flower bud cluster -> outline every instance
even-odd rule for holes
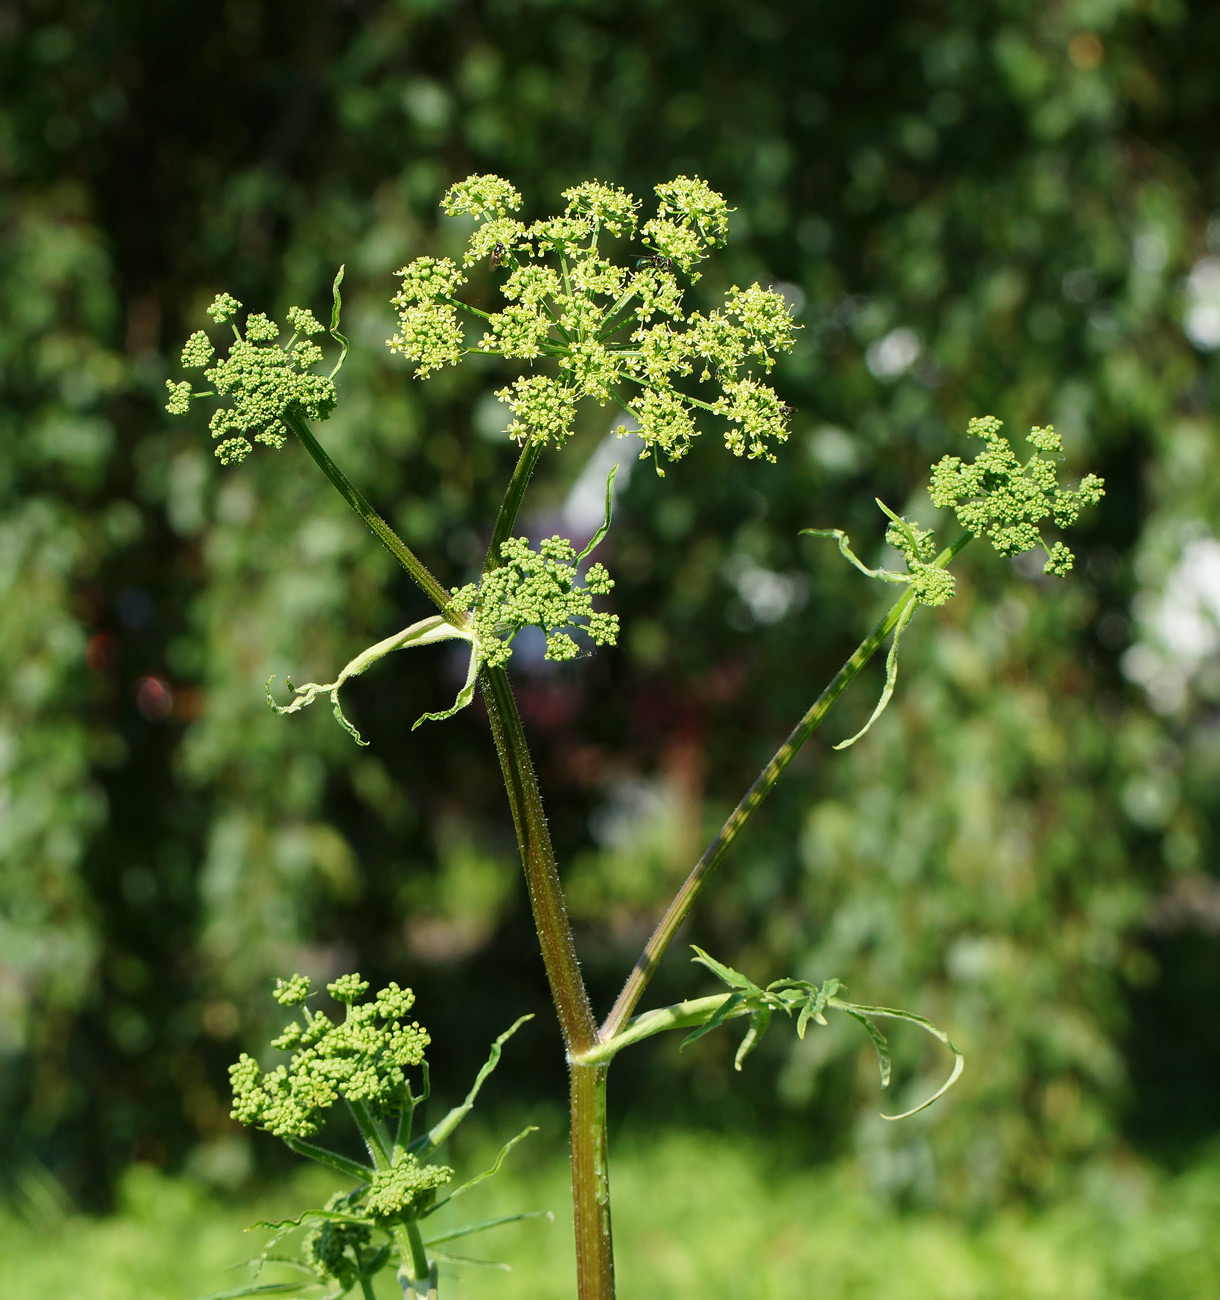
[[[387,345],[413,362],[420,377],[473,351],[531,363],[553,360],[555,372],[521,376],[496,393],[512,412],[507,431],[512,439],[562,445],[570,434],[581,399],[620,404],[633,418],[644,444],[642,455],[681,459],[698,432],[697,411],[725,419],[725,446],[735,455],[774,461],[774,448],[786,440],[790,410],[757,374],[770,372],[778,355],[792,349],[794,327],[783,296],[758,284],[730,289],[722,306],[707,313],[685,311],[677,274],[698,280],[697,264],[727,241],[729,209],[723,198],[699,179],[682,176],[656,187],[657,213],[640,228],[637,199],[619,187],[593,180],[566,190],[563,214],[527,224],[514,217],[522,198],[506,180],[477,174],[450,188],[441,205],[447,213],[476,219],[462,261],[466,268],[487,258],[492,270],[505,269],[501,290],[507,305],[496,313],[479,312],[454,296],[465,278],[452,260],[423,257],[401,269],[403,287],[394,299],[400,326]],[[602,251],[602,239],[625,241],[639,237],[648,255],[620,264]],[[466,344],[457,314],[463,311],[482,322],[482,336]],[[691,377],[715,387],[706,398],[683,390],[678,383]]]
[[[615,584],[601,563],[590,565],[582,581],[577,569],[578,557],[570,542],[557,536],[543,540],[535,551],[524,538],[509,538],[500,547],[501,566],[483,575],[482,582],[454,590],[454,603],[459,612],[473,611],[475,632],[483,662],[493,667],[503,665],[510,658],[512,638],[524,627],[537,626],[546,633],[546,659],[556,661],[572,660],[580,651],[568,629],[580,629],[597,645],[616,644],[619,628],[617,615],[592,610],[592,596],[607,594]]]
[[[254,1059],[244,1052],[230,1071],[234,1100],[232,1117],[282,1137],[307,1137],[320,1130],[327,1110],[341,1099],[363,1103],[375,1113],[390,1113],[400,1107],[405,1087],[404,1070],[422,1063],[430,1039],[425,1029],[404,1020],[414,1003],[414,994],[392,982],[368,1002],[359,1002],[370,986],[356,975],[345,976],[327,986],[334,999],[347,1007],[345,1018],[337,1023],[321,1012],[314,1013],[303,1006],[310,993],[310,982],[298,974],[277,987],[275,997],[284,1006],[302,1006],[303,1020],[291,1020],[271,1046],[293,1053],[290,1062],[264,1073]]]
[[[207,334],[200,329],[190,336],[180,356],[184,369],[202,369],[211,390],[196,392],[190,382],[167,381],[169,414],[186,414],[194,398],[219,396],[231,399],[213,413],[210,423],[213,438],[220,440],[215,452],[222,463],[238,463],[248,455],[255,441],[276,448],[283,446],[288,432],[283,418],[291,410],[306,419],[326,420],[335,405],[336,393],[332,378],[312,373],[312,369],[322,358],[322,350],[309,338],[325,328],[307,309],[293,306],[287,313],[292,336],[282,346],[277,343],[282,328],[261,312],[248,315],[244,333],[233,323],[235,339],[224,359],[219,359]],[[227,293],[218,294],[207,313],[217,324],[232,323],[243,305]]]
[[[1071,549],[1060,540],[1049,547],[1041,536],[1040,525],[1049,519],[1061,529],[1077,522],[1081,508],[1097,504],[1104,494],[1103,479],[1088,473],[1074,490],[1059,487],[1055,464],[1048,458],[1062,454],[1062,440],[1052,427],[1032,428],[1028,440],[1035,449],[1029,460],[1021,464],[1002,432],[1002,423],[994,416],[971,419],[967,432],[982,439],[986,446],[969,465],[956,456],[944,456],[933,469],[930,492],[934,505],[952,508],[962,526],[976,536],[986,536],[1001,556],[1013,556],[1042,546],[1048,556],[1043,572],[1057,576],[1066,576],[1075,561]]]
[[[885,541],[902,554],[906,562],[909,584],[919,604],[935,607],[943,605],[955,594],[955,578],[946,568],[935,565],[936,547],[932,533],[907,519],[892,520],[885,534]]]

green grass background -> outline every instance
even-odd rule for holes
[[[1094,1171],[1070,1196],[1040,1208],[1005,1208],[973,1225],[940,1213],[894,1211],[867,1194],[850,1162],[810,1169],[789,1168],[768,1148],[723,1135],[669,1131],[651,1140],[626,1135],[618,1144],[613,1172],[620,1292],[626,1299],[711,1297],[924,1300],[1161,1300],[1214,1300],[1220,1289],[1220,1149],[1172,1176],[1134,1162]],[[64,1207],[49,1179],[28,1178],[22,1195],[0,1214],[0,1252],[7,1300],[187,1300],[240,1284],[248,1275],[226,1269],[258,1251],[266,1234],[242,1230],[257,1219],[298,1213],[334,1190],[309,1170],[257,1199],[226,1197],[187,1177],[170,1178],[146,1165],[133,1165],[124,1178],[120,1210],[107,1219],[81,1216]],[[467,1266],[441,1275],[445,1300],[570,1300],[574,1283],[564,1152],[536,1138],[534,1152],[518,1147],[513,1165],[438,1216],[438,1227],[529,1209],[550,1209],[556,1217],[508,1225],[454,1244],[454,1249],[512,1264],[512,1272]],[[490,1143],[460,1157],[464,1171],[490,1156]],[[400,1294],[387,1274],[377,1295]],[[268,1268],[262,1280],[283,1278]]]

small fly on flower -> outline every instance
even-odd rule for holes
[[[503,242],[497,242],[493,248],[490,256],[489,269],[494,270],[502,264],[506,254],[506,249]]]
[[[673,263],[671,258],[657,254],[639,258],[634,266],[637,271],[650,268],[667,271],[672,270]]]

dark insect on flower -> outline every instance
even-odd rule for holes
[[[673,263],[671,258],[657,254],[639,258],[635,265],[637,271],[650,268],[667,271],[672,270]]]
[[[505,257],[506,253],[505,245],[501,242],[497,242],[493,248],[490,257],[490,269],[494,270],[501,265]]]
[[[781,404],[779,409],[781,414],[786,418],[790,417],[796,412],[796,408],[787,404]]]

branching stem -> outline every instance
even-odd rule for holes
[[[671,902],[646,945],[624,987],[599,1032],[599,1042],[606,1043],[619,1034],[631,1016],[660,959],[710,877],[733,842],[799,750],[812,735],[836,701],[900,623],[916,596],[909,588],[904,591],[832,679],[755,780],[705,850]],[[965,532],[936,558],[936,566],[946,567],[972,537]]]

